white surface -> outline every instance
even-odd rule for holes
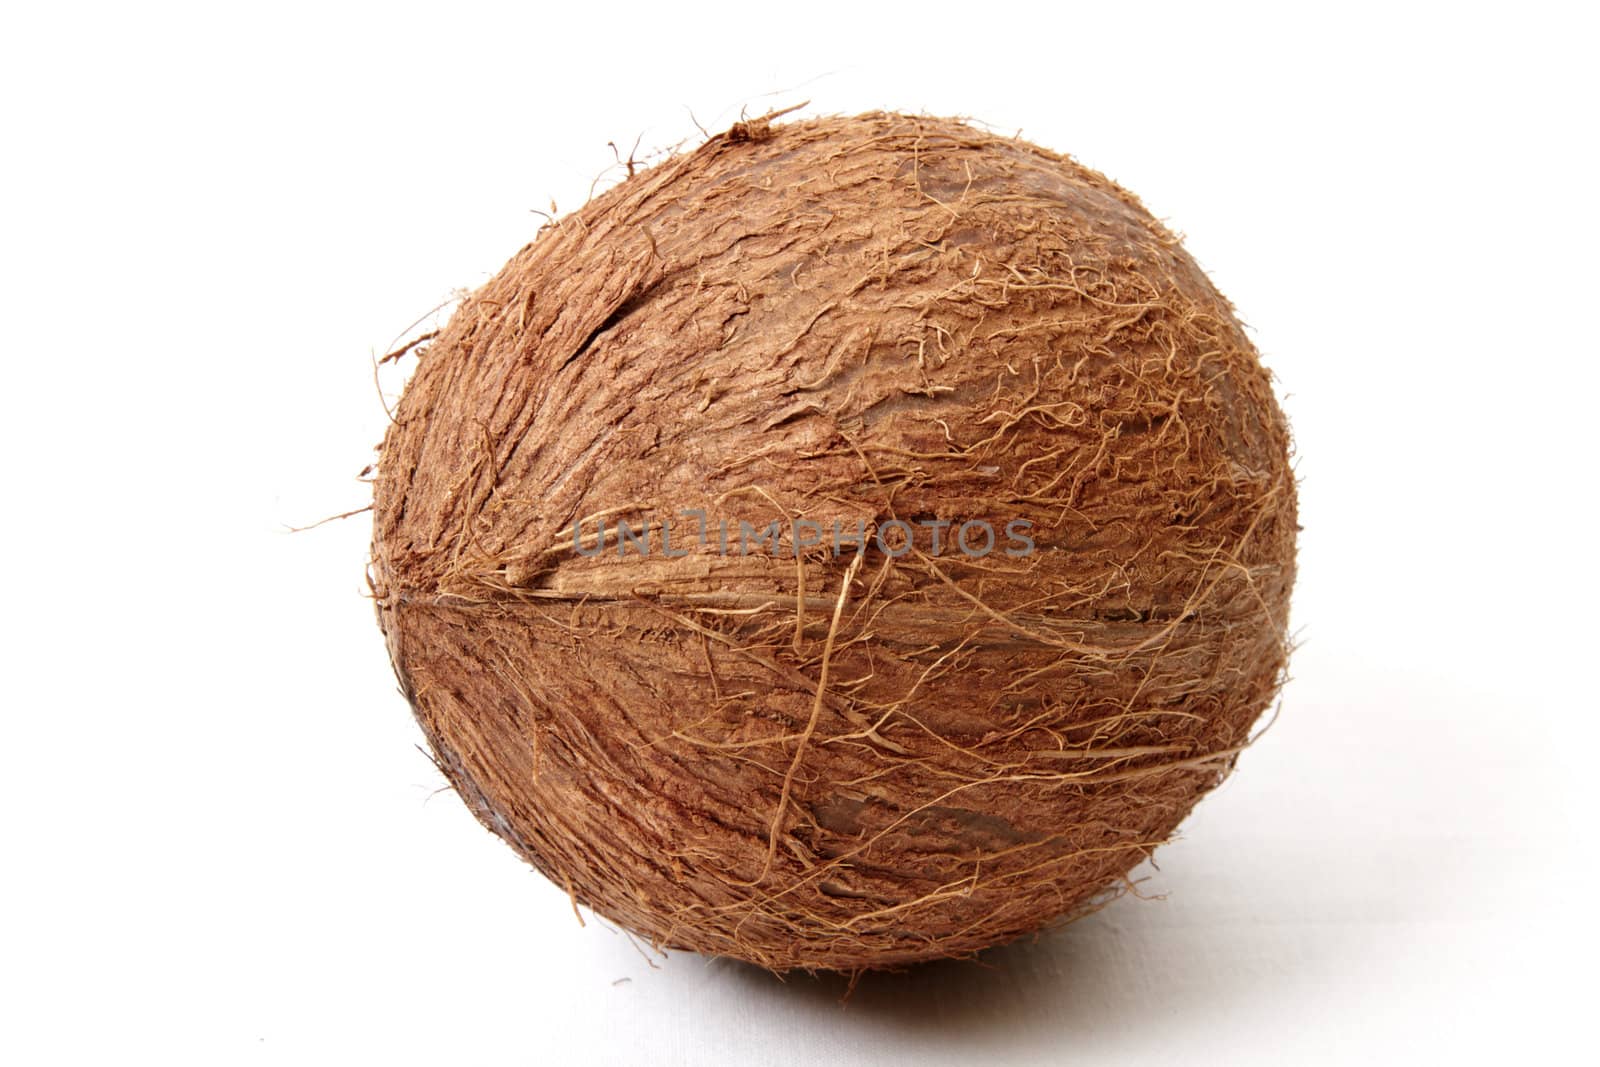
[[[5,299],[6,608],[0,1055],[7,1063],[1137,1063],[1500,1062],[1586,1041],[1594,952],[1592,830],[1596,237],[1591,27],[1575,5],[1232,9],[904,8],[745,5],[699,10],[330,9],[286,4],[240,14],[218,7],[21,8],[4,16],[0,267]],[[1165,902],[1126,900],[1064,932],[969,963],[865,979],[843,1008],[840,982],[774,978],[678,954],[656,964],[593,918],[580,929],[565,899],[472,821],[421,754],[362,591],[366,516],[288,537],[281,528],[365,504],[359,472],[384,426],[368,359],[421,312],[485,278],[534,233],[550,200],[575,208],[618,145],[665,145],[738,117],[810,98],[813,112],[890,107],[972,115],[1068,152],[1125,183],[1174,225],[1242,312],[1283,386],[1299,443],[1304,533],[1296,619],[1303,640],[1280,720],[1144,883]]]

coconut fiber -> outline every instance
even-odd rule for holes
[[[735,957],[774,969],[870,969],[970,953],[1102,905],[1232,766],[1283,679],[1297,525],[1289,436],[1266,373],[1227,303],[1170,233],[1117,184],[1057,153],[953,121],[878,113],[783,123],[754,119],[638,173],[543,229],[424,346],[380,450],[371,579],[392,662],[439,767],[478,818],[581,905],[660,946]]]

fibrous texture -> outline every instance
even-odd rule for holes
[[[1282,680],[1297,525],[1288,433],[1266,373],[1228,306],[1173,237],[1118,185],[1058,154],[949,120],[875,114],[784,123],[748,122],[634,176],[544,229],[423,349],[383,444],[376,479],[372,583],[393,663],[439,766],[478,818],[583,905],[660,945],[742,958],[767,967],[854,970],[971,953],[1101,903],[1229,770]]]

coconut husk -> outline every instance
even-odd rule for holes
[[[1257,354],[1230,309],[1173,235],[1117,184],[1055,152],[949,120],[878,113],[780,124],[754,119],[635,175],[542,230],[425,345],[384,440],[376,477],[371,581],[394,667],[440,769],[479,819],[582,905],[657,944],[789,968],[856,970],[972,953],[1100,905],[1228,772],[1283,680],[1297,526],[1289,433]],[[1034,551],[974,556],[951,548],[957,526],[1027,524]],[[776,544],[721,551],[718,523],[777,523]],[[818,545],[794,534],[802,517],[827,532]],[[710,535],[697,542],[689,510],[704,512]]]

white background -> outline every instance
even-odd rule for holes
[[[1594,560],[1596,303],[1593,27],[1577,5],[1208,8],[1135,5],[755,5],[722,7],[225,7],[12,5],[0,31],[4,537],[0,1056],[8,1062],[557,1063],[1118,1063],[1521,1062],[1585,1037],[1593,989]],[[885,108],[968,115],[1074,155],[1125,184],[1177,229],[1252,327],[1297,431],[1304,531],[1294,620],[1302,641],[1279,721],[1159,858],[1144,891],[1067,930],[962,963],[867,978],[842,1007],[843,985],[677,954],[654,961],[590,915],[580,928],[565,898],[474,823],[422,754],[363,592],[367,516],[288,536],[283,529],[366,504],[358,475],[386,424],[370,362],[421,313],[482,282],[535,232],[552,199],[565,211],[619,175],[607,144],[665,147],[740,117],[809,99],[811,114]]]

